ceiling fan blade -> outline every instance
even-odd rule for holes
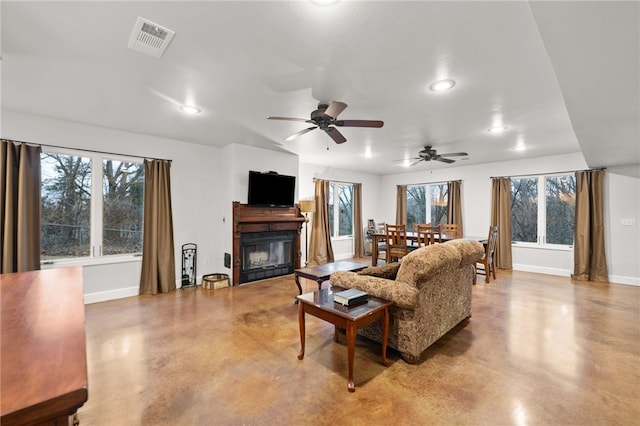
[[[266,119],[277,120],[293,121],[306,122],[311,122],[310,120],[301,118],[283,117],[274,116],[270,116]]]
[[[422,161],[424,160],[421,159],[414,162],[415,163],[410,164],[410,167],[412,167],[416,165]]]
[[[441,157],[439,154],[438,156],[431,158],[434,160],[439,161],[445,163],[449,163],[447,164],[453,163],[456,161],[451,159]]]
[[[326,129],[324,129],[327,134],[338,144],[340,144],[346,142],[346,138],[335,128],[333,127],[329,127]]]
[[[458,156],[467,156],[469,155],[465,152],[455,152],[457,153],[451,153],[441,154],[439,155],[443,157]]]
[[[300,136],[309,132],[317,128],[317,126],[313,126],[299,131],[285,138],[284,137],[284,141],[290,141],[295,139]]]
[[[327,108],[325,111],[325,114],[334,119],[338,117],[338,116],[343,110],[347,108],[348,105],[345,103],[337,101],[333,101]]]
[[[333,123],[337,126],[348,127],[364,127],[379,128],[383,127],[384,123],[383,121],[375,120],[340,120]]]

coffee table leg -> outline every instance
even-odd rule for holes
[[[294,279],[299,291],[299,295],[301,295],[302,294],[302,290],[301,285],[299,280],[299,276],[295,273],[294,274]],[[298,299],[296,299],[295,302],[295,304],[297,304],[299,303]]]
[[[382,363],[385,367],[389,365],[386,357],[387,347],[387,343],[389,331],[389,311],[387,307],[384,310],[383,328],[382,347]]]
[[[298,359],[301,360],[304,358],[305,348],[305,317],[304,304],[300,302],[299,307],[299,326],[301,346],[301,349],[298,355]]]
[[[355,392],[355,387],[353,379],[353,372],[355,351],[356,329],[354,321],[347,324],[347,334],[348,356],[348,392]]]
[[[318,290],[321,290],[322,286],[322,283],[326,280],[323,278],[319,278],[318,280],[317,278]]]

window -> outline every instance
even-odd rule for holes
[[[445,182],[445,184],[417,185],[407,185],[407,230],[413,229],[414,224],[425,223],[430,223],[435,226],[442,224],[447,222],[448,186]]]
[[[573,242],[575,207],[575,177],[571,175],[562,175],[558,176],[548,176],[520,178],[511,178],[511,219],[512,241],[516,243],[524,243],[547,246],[571,246]]]
[[[65,152],[43,152],[41,156],[42,183],[41,220],[41,259],[47,261],[62,259],[83,258],[140,253],[142,246],[142,238],[144,175],[144,164],[116,159],[104,158],[97,154],[85,154],[77,155]]]
[[[353,236],[353,185],[333,182],[331,182],[329,189],[329,224],[332,237],[348,237]]]

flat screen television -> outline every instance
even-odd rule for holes
[[[295,176],[282,175],[275,172],[265,172],[249,171],[248,198],[248,204],[255,206],[284,207],[290,207],[294,206],[295,185]]]

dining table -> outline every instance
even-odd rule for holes
[[[371,234],[372,240],[372,248],[371,252],[372,266],[376,266],[378,261],[379,253],[379,244],[386,240],[386,233],[382,232],[375,232]],[[487,241],[487,236],[480,237],[476,236],[459,236],[455,233],[451,234],[441,232],[439,235],[438,243],[443,243],[455,239],[463,239],[477,241],[486,246]],[[417,247],[418,239],[418,233],[414,231],[409,231],[406,233],[407,243],[408,247]]]

